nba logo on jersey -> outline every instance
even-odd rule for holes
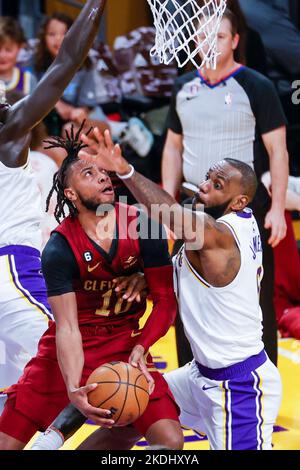
[[[233,95],[231,93],[227,93],[225,97],[225,103],[227,106],[231,106],[233,101]]]

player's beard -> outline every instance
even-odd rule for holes
[[[78,196],[82,205],[88,210],[94,213],[104,212],[108,212],[110,208],[112,210],[113,209],[115,205],[115,199],[114,199],[110,202],[99,203],[99,202],[94,199],[84,198],[82,195],[78,194]],[[100,209],[103,207],[103,210]]]
[[[198,211],[200,206],[200,210],[204,211],[204,212],[212,217],[216,220],[223,216],[225,213],[231,201],[231,199],[230,199],[222,204],[208,207],[203,204],[199,196],[199,193],[196,193],[193,198],[192,201],[192,206],[194,211]]]
[[[229,205],[231,200],[229,200],[224,203],[219,205],[218,205],[210,207],[205,207],[204,205],[204,212],[212,217],[216,220],[223,216],[225,213]]]

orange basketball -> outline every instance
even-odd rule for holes
[[[98,387],[89,393],[88,398],[91,405],[95,407],[110,410],[116,426],[125,426],[134,422],[144,413],[149,401],[149,386],[146,377],[139,369],[135,368],[129,364],[122,362],[114,362],[105,364],[93,371],[86,384],[97,383]]]

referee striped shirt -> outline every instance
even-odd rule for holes
[[[253,167],[255,158],[261,158],[256,153],[257,145],[262,135],[286,125],[286,121],[279,98],[271,81],[259,73],[247,67],[239,66],[234,72],[217,83],[212,85],[202,76],[200,71],[194,71],[179,77],[175,83],[167,124],[168,128],[174,132],[183,136],[183,171],[185,180],[197,185],[202,182],[209,168],[215,163],[225,158],[232,158],[243,161]]]

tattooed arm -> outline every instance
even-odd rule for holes
[[[154,219],[170,228],[178,238],[183,240],[190,245],[190,249],[197,250],[204,248],[211,248],[217,245],[232,244],[232,237],[231,233],[225,225],[217,223],[213,218],[201,211],[194,212],[189,208],[184,208],[171,196],[156,184],[134,170],[134,172],[131,177],[123,180],[126,185],[138,202],[142,204],[147,209],[149,217]],[[113,144],[109,131],[105,131],[104,138],[98,129],[94,129],[94,140],[82,134],[82,139],[89,148],[89,152],[83,151],[80,154],[81,158],[90,159],[96,159],[101,167],[109,171],[114,171],[120,175],[129,175],[132,168],[130,164],[123,158],[120,146]]]
[[[76,72],[80,67],[84,61],[99,29],[100,23],[106,0],[88,0],[85,5],[80,14],[67,34],[63,42],[57,57],[44,76],[32,94],[16,104],[9,111],[5,123],[0,132],[0,144],[4,144],[10,141],[14,141],[24,136],[52,110]],[[20,166],[26,162],[20,161],[12,162],[17,157],[7,156],[9,166]]]

